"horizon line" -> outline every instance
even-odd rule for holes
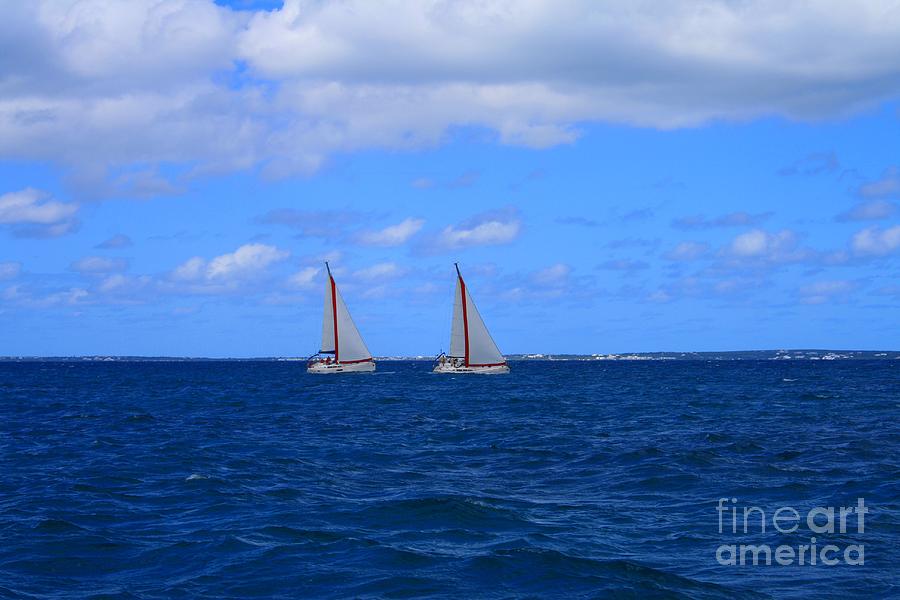
[[[896,358],[900,358],[900,350],[877,349],[791,348],[732,350],[663,350],[628,352],[600,352],[588,353],[566,352],[543,352],[511,353],[504,355],[513,360],[567,359],[562,357],[585,357],[589,358],[610,357],[680,355],[779,354],[784,355],[795,353],[845,353],[870,355],[889,354],[897,354]],[[100,359],[121,360],[146,360],[249,361],[305,361],[310,357],[294,355],[228,356],[176,355],[125,354],[20,355],[0,355],[0,361],[49,360],[96,360]],[[399,354],[391,355],[374,356],[374,360],[387,361],[414,360],[430,360],[434,356],[429,354]]]

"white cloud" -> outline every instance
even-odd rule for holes
[[[71,288],[67,290],[53,294],[43,299],[43,302],[49,305],[63,304],[68,305],[74,305],[79,303],[90,295],[88,291],[82,288]]]
[[[7,224],[32,223],[45,225],[54,224],[69,218],[79,209],[76,205],[47,200],[47,194],[32,188],[27,188],[18,192],[11,192],[0,196],[0,223]]]
[[[207,262],[201,257],[192,257],[179,266],[173,271],[172,275],[174,279],[188,281],[200,280],[204,275]]]
[[[29,308],[41,309],[60,306],[69,306],[81,304],[91,296],[87,289],[75,287],[54,291],[48,291],[38,294],[21,285],[14,285],[4,289],[0,299],[12,304]]]
[[[288,257],[289,253],[268,245],[260,244],[245,244],[232,253],[219,256],[210,261],[207,271],[207,277],[211,279],[226,279],[237,276],[242,276],[263,270],[272,264]]]
[[[316,277],[321,270],[321,269],[314,267],[304,267],[289,277],[288,282],[288,286],[298,289],[308,290],[313,288],[316,281]]]
[[[21,272],[22,263],[14,261],[2,261],[0,264],[0,280],[5,280],[17,278]]]
[[[736,236],[729,245],[726,254],[736,261],[760,261],[770,263],[782,263],[797,262],[810,257],[810,253],[805,250],[798,248],[798,237],[796,233],[786,229],[771,233],[758,229],[754,229]]]
[[[446,226],[435,238],[430,241],[429,247],[433,250],[448,250],[479,246],[500,245],[510,243],[518,237],[521,231],[521,222],[515,209],[504,209],[477,215],[455,226]]]
[[[421,229],[424,224],[424,219],[408,218],[397,224],[389,226],[379,230],[363,232],[358,236],[358,241],[364,245],[383,246],[397,246],[406,242]]]
[[[857,255],[864,256],[884,256],[900,249],[900,224],[886,229],[882,229],[878,227],[868,227],[856,233],[851,240],[851,248]]]
[[[428,3],[392,2],[389,10],[363,0],[317,4],[288,0],[283,10],[257,13],[239,39],[240,52],[261,74],[276,79],[302,81],[338,81],[374,91],[416,85],[419,97],[437,99],[440,87],[451,88],[454,81],[469,83],[469,100],[456,110],[474,121],[495,117],[494,127],[506,137],[533,136],[545,143],[559,143],[567,124],[588,118],[667,126],[692,123],[715,117],[742,117],[771,113],[807,116],[844,110],[871,101],[873,91],[889,96],[895,84],[887,80],[896,70],[898,20],[883,17],[891,5],[875,0],[854,5],[753,2],[681,2],[638,4],[624,0],[599,4],[582,0],[515,3],[492,2]],[[876,90],[836,95],[834,86],[846,81],[846,90],[860,78],[873,82]],[[454,104],[440,103],[438,109],[449,113]],[[506,108],[505,118],[491,111]]]
[[[531,277],[532,281],[538,285],[543,286],[557,286],[565,284],[567,282],[572,269],[569,265],[562,263],[558,263],[535,272]]]
[[[71,269],[83,274],[100,274],[121,271],[127,268],[127,261],[123,259],[92,256],[87,256],[76,261],[71,264]]]
[[[741,234],[734,238],[731,245],[731,251],[734,255],[744,257],[750,257],[759,256],[765,253],[769,244],[769,234],[761,230],[753,230],[748,232]]]
[[[690,261],[698,259],[706,255],[709,251],[709,247],[708,243],[690,241],[686,241],[678,244],[671,250],[664,255],[666,259],[674,261]]]
[[[405,273],[405,269],[392,262],[385,262],[376,264],[366,268],[358,270],[353,273],[353,277],[366,281],[371,281],[389,279],[395,278],[401,276]]]
[[[691,126],[715,120],[777,115],[804,120],[845,115],[894,97],[900,92],[900,18],[889,0],[847,2],[715,2],[694,0],[654,3],[531,0],[527,2],[324,2],[287,0],[281,10],[233,11],[210,0],[82,0],[38,0],[5,5],[0,35],[6,42],[0,61],[0,158],[55,161],[74,168],[74,180],[99,193],[156,194],[178,192],[183,182],[170,183],[158,171],[159,163],[188,166],[187,178],[262,165],[267,176],[314,172],[331,154],[369,148],[416,148],[441,144],[455,126],[489,129],[499,142],[540,148],[570,142],[578,137],[577,124],[597,121],[665,128]]]
[[[12,226],[14,235],[26,237],[55,237],[70,232],[77,224],[75,217],[79,205],[52,200],[46,192],[30,188],[25,189],[0,195],[0,225],[7,225]]]
[[[247,279],[260,275],[271,265],[287,258],[290,253],[273,246],[256,243],[241,246],[233,252],[221,255],[207,261],[201,257],[194,257],[177,267],[172,273],[172,279],[187,282],[206,282],[216,284],[229,284],[243,279]]]

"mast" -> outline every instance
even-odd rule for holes
[[[332,307],[333,328],[334,336],[334,347],[335,363],[339,362],[339,347],[338,324],[338,317],[336,293],[336,285],[329,266],[328,261],[325,260],[326,268],[330,283]]]
[[[454,264],[458,277],[462,309],[464,341],[464,365],[469,368],[469,360],[470,356],[469,347],[469,333],[467,307],[467,297],[465,283],[461,275],[458,262],[454,262]]]

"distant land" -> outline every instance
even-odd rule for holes
[[[794,349],[790,350],[771,350],[704,352],[653,352],[590,354],[507,354],[507,359],[511,361],[618,361],[665,360],[712,361],[752,360],[900,360],[900,351],[827,350],[823,349]],[[195,357],[109,356],[99,355],[91,356],[8,356],[0,357],[1,362],[176,362],[199,361],[306,361],[304,357],[215,358]],[[433,356],[390,356],[376,357],[376,361],[433,361]]]

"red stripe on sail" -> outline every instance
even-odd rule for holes
[[[370,358],[361,359],[357,360],[345,361],[340,361],[340,364],[352,364],[368,362],[374,362],[374,359],[370,357]]]
[[[460,288],[464,329],[464,345],[465,349],[464,356],[464,364],[466,367],[470,366],[469,361],[469,336],[467,318],[467,305],[465,284],[460,274],[459,276]]]
[[[336,287],[334,279],[330,276],[332,298],[333,318],[334,346],[335,362],[339,362],[338,343],[338,320],[336,302]]]

